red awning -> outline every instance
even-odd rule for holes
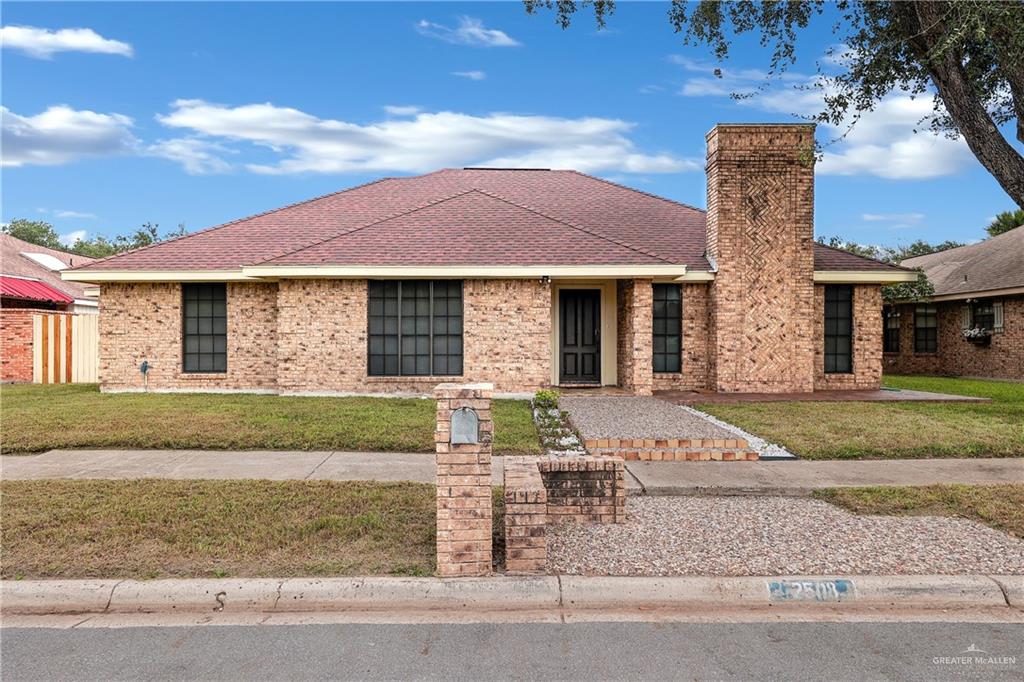
[[[39,281],[6,276],[0,276],[0,295],[12,298],[66,304],[73,302],[73,298],[49,285]]]

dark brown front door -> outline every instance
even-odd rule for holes
[[[578,290],[566,289],[560,291],[560,383],[600,383],[600,290]]]

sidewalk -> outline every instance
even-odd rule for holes
[[[0,457],[0,476],[7,480],[68,478],[75,479],[118,479],[125,478],[319,480],[435,481],[435,461],[431,453],[392,453],[265,451],[234,452],[183,450],[56,450],[38,455]],[[804,495],[814,488],[877,485],[926,485],[939,483],[1000,484],[1024,482],[1024,458],[973,458],[967,459],[869,460],[742,462],[627,462],[630,494],[667,495],[714,494]],[[494,457],[492,475],[495,486],[503,482],[503,457]]]

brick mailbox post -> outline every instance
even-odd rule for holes
[[[435,435],[437,474],[437,572],[441,577],[486,575],[492,572],[492,513],[491,468],[493,425],[491,413],[492,384],[446,384],[437,385],[434,392],[437,403],[436,431]]]

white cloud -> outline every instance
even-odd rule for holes
[[[4,48],[17,49],[37,58],[48,59],[58,52],[83,52],[120,55],[128,57],[133,57],[133,48],[129,43],[105,38],[88,28],[75,28],[52,30],[28,26],[5,26],[0,29],[0,43]]]
[[[449,43],[480,47],[514,47],[522,44],[500,30],[486,28],[480,19],[467,16],[463,16],[458,19],[458,24],[455,28],[424,20],[419,21],[416,25],[416,30],[422,35],[438,39]]]
[[[638,92],[645,95],[650,94],[654,94],[665,91],[665,89],[663,86],[655,84],[649,84],[641,86],[638,90]]]
[[[409,116],[420,112],[423,108],[413,105],[404,106],[398,105],[387,105],[383,107],[386,113],[396,116]]]
[[[68,233],[59,235],[59,240],[67,246],[73,246],[77,241],[86,239],[87,234],[87,230],[76,230]]]
[[[628,135],[635,125],[623,120],[588,117],[572,119],[546,116],[497,113],[474,115],[448,111],[419,113],[410,118],[390,119],[366,124],[319,118],[302,111],[266,103],[231,107],[198,100],[181,100],[174,102],[170,113],[156,117],[165,126],[189,130],[190,134],[222,142],[246,142],[275,151],[283,157],[275,163],[247,164],[251,172],[272,174],[370,172],[385,171],[417,173],[444,167],[476,165],[572,168],[588,172],[671,172],[701,169],[702,161],[682,158],[667,153],[651,154],[638,151]]]
[[[180,163],[187,173],[194,175],[224,173],[231,170],[231,165],[218,155],[232,152],[222,145],[194,137],[186,137],[159,141],[147,147],[146,151],[148,155],[160,157]]]
[[[131,132],[132,118],[116,113],[104,114],[86,110],[75,110],[65,105],[56,105],[35,116],[22,116],[0,106],[2,128],[3,166],[44,165],[58,165],[84,158],[130,153],[136,150],[138,141]]]
[[[55,210],[54,215],[59,218],[80,219],[94,219],[97,217],[95,214],[70,210]]]
[[[458,71],[452,72],[452,75],[476,81],[481,81],[486,79],[486,72],[479,70],[471,70],[469,71]]]
[[[872,175],[889,179],[926,179],[954,174],[972,162],[974,158],[963,140],[938,136],[927,130],[919,130],[922,120],[933,113],[933,99],[927,95],[914,97],[904,92],[894,92],[883,98],[872,111],[864,112],[851,131],[848,120],[836,125],[819,124],[819,140],[826,146],[816,170],[821,175]],[[682,94],[693,96],[727,96],[733,92],[750,95],[738,101],[737,105],[779,114],[809,117],[822,111],[828,87],[819,83],[817,77],[788,73],[777,78],[770,89],[758,90],[765,82],[766,73],[749,69],[729,71],[722,69],[722,79],[701,76],[690,80],[683,87]],[[670,60],[691,72],[706,73],[715,71],[713,66],[676,56]]]
[[[863,221],[870,222],[894,222],[917,223],[924,219],[925,215],[921,213],[900,213],[880,214],[866,213],[861,216]]]

